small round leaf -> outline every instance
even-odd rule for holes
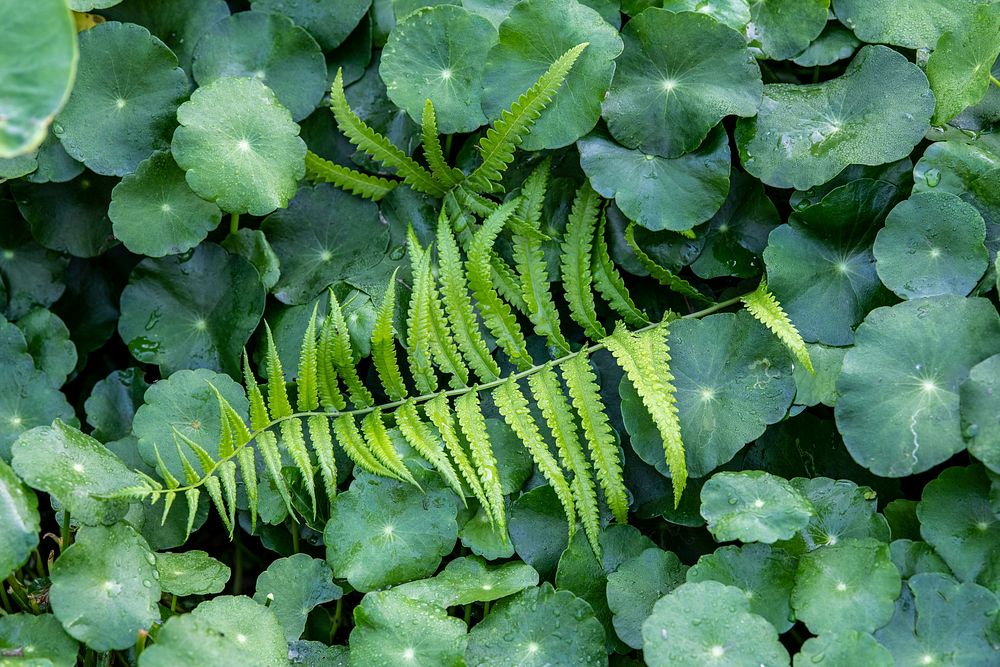
[[[994,472],[1000,472],[1000,353],[979,363],[970,370],[969,376],[960,386],[960,405],[963,434],[968,444],[969,452]]]
[[[775,60],[789,59],[801,53],[822,31],[827,23],[829,0],[749,0],[751,19],[745,31],[750,45],[765,58]]]
[[[267,604],[281,623],[288,641],[296,640],[303,634],[309,613],[317,606],[341,597],[344,591],[333,582],[333,575],[325,561],[313,558],[302,552],[273,561],[257,579],[254,600],[260,604]]]
[[[252,0],[251,5],[254,10],[280,13],[290,18],[298,25],[306,29],[316,40],[324,51],[330,51],[341,45],[366,14],[373,0],[340,0],[335,4],[328,3],[323,0]]]
[[[684,582],[687,568],[674,553],[656,548],[650,548],[622,563],[616,570],[607,576],[607,604],[613,615],[613,625],[618,637],[629,646],[636,649],[642,648],[642,623],[651,614],[656,601]]]
[[[181,553],[164,552],[156,554],[156,567],[159,574],[160,585],[163,592],[179,596],[216,594],[222,591],[230,576],[230,568],[202,551],[195,550]]]
[[[466,646],[466,625],[460,619],[449,616],[445,610],[428,603],[410,599],[394,591],[368,593],[354,611],[355,626],[350,635],[351,665],[410,665],[444,667],[461,667],[465,664],[462,657]]]
[[[864,665],[868,667],[894,667],[896,664],[890,652],[869,634],[853,631],[836,631],[811,638],[803,643],[800,653],[794,656],[793,667],[811,667],[815,665]]]
[[[9,654],[18,651],[31,654],[27,661],[21,661],[14,658],[14,662],[7,661],[16,667],[20,664],[37,664],[43,667],[76,667],[79,648],[77,642],[66,634],[58,620],[51,614],[32,615],[28,612],[0,616],[0,654]]]
[[[538,584],[538,573],[529,565],[519,562],[511,562],[493,565],[476,556],[467,556],[450,561],[443,571],[432,578],[411,582],[395,587],[394,591],[412,599],[430,603],[445,608],[479,602],[497,600]]]
[[[0,458],[0,525],[4,526],[0,534],[0,577],[5,578],[26,562],[39,543],[40,517],[38,511],[38,500],[34,492],[25,486],[11,468]],[[0,617],[0,648],[4,639],[2,620]]]
[[[786,480],[762,471],[718,472],[703,485],[701,492],[701,514],[706,519],[709,530],[718,542],[734,541],[772,543],[778,540],[788,539],[807,525],[814,511],[810,502]]]

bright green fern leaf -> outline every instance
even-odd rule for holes
[[[261,391],[253,374],[252,368],[246,350],[244,350],[243,357],[243,367],[245,387],[250,409],[250,423],[253,430],[258,431],[262,430],[268,426],[270,422],[270,417]]]
[[[757,289],[752,293],[742,298],[747,310],[777,336],[788,348],[808,372],[815,375],[815,371],[807,348],[800,334],[775,297],[768,290],[766,280],[762,280]]]
[[[362,421],[362,431],[369,450],[382,465],[391,472],[398,479],[405,480],[415,485],[416,481],[405,465],[394,444],[384,423],[381,409],[376,409],[365,416]]]
[[[606,336],[607,332],[598,319],[593,291],[593,277],[591,266],[592,246],[600,210],[600,198],[587,182],[577,192],[569,215],[562,245],[561,269],[564,291],[572,319],[583,328],[586,335],[593,340],[598,340]]]
[[[495,523],[493,510],[477,474],[459,438],[447,399],[443,395],[439,395],[424,404],[424,412],[440,433],[446,449],[473,494],[490,517],[491,523]]]
[[[271,432],[266,431],[258,434],[256,441],[257,447],[265,464],[266,468],[273,483],[284,503],[289,514],[294,517],[290,493],[281,471],[282,466],[280,453],[275,435]]]
[[[427,394],[435,392],[438,387],[438,380],[433,364],[432,349],[435,342],[429,305],[429,295],[428,284],[431,279],[430,262],[430,253],[423,251],[415,241],[413,234],[408,234],[408,252],[410,256],[413,276],[413,283],[406,326],[407,330],[407,359],[418,393]]]
[[[349,192],[354,195],[375,201],[379,201],[395,188],[399,182],[368,174],[331,162],[307,150],[305,161],[306,169],[306,178],[314,183],[321,182],[329,183]]]
[[[333,420],[334,432],[338,442],[345,453],[358,467],[372,474],[399,479],[398,475],[389,469],[379,461],[365,443],[352,416],[344,414]]]
[[[453,467],[444,452],[439,446],[436,438],[426,424],[420,417],[415,405],[412,400],[406,402],[395,411],[394,415],[397,425],[409,445],[419,454],[439,471],[444,479],[455,491],[465,505],[465,494],[460,480]]]
[[[640,263],[653,278],[676,293],[707,303],[713,303],[711,299],[704,295],[686,280],[678,276],[669,270],[656,263],[635,240],[634,235],[635,223],[631,223],[626,227],[625,237],[628,244],[633,251]]]
[[[268,394],[268,406],[273,419],[279,419],[291,415],[293,411],[288,397],[284,374],[271,331],[267,323],[265,321],[266,343],[266,364],[268,376],[267,390]]]
[[[616,312],[631,326],[637,327],[650,323],[645,315],[633,302],[625,286],[624,282],[611,261],[605,236],[606,218],[602,215],[595,237],[591,269],[595,286],[597,290],[608,303],[612,309]]]
[[[478,396],[478,392],[472,391],[462,395],[455,401],[455,409],[461,431],[469,444],[471,457],[488,500],[492,515],[501,535],[505,540],[507,535],[504,496],[496,460],[489,437]]]
[[[318,358],[316,334],[317,306],[315,304],[304,335],[299,359],[296,394],[297,408],[300,412],[316,410],[319,404],[318,393]]]
[[[258,486],[254,448],[246,445],[237,451],[237,461],[247,501],[251,522],[251,533],[255,532],[259,505]]]
[[[398,364],[393,321],[396,301],[395,294],[396,271],[394,271],[386,289],[373,326],[371,341],[371,352],[372,360],[379,378],[386,393],[392,400],[400,400],[406,397],[407,390]]]
[[[421,121],[422,143],[425,157],[433,176],[443,189],[449,189],[458,183],[465,177],[462,171],[449,166],[443,153],[439,137],[435,111],[431,99],[426,99]]]
[[[308,429],[313,451],[315,452],[321,477],[328,497],[332,499],[337,493],[337,468],[330,427],[330,423],[327,417],[319,415],[314,415],[307,418]]]
[[[327,347],[327,351],[338,374],[343,380],[356,407],[363,408],[368,407],[374,404],[374,400],[371,394],[361,381],[356,368],[352,350],[349,331],[340,305],[331,287],[329,291],[329,309],[323,328],[330,329],[330,342]],[[322,343],[319,355],[323,356]]]

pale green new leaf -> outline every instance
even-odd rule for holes
[[[302,412],[316,410],[319,404],[318,397],[318,357],[316,335],[317,303],[314,307],[302,341],[298,369],[296,398],[298,411]]]

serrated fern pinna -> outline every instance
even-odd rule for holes
[[[160,460],[160,481],[143,475],[144,484],[122,493],[164,501],[164,519],[178,495],[186,496],[191,528],[203,488],[232,534],[240,479],[253,525],[258,518],[257,458],[293,517],[293,497],[282,471],[284,454],[301,476],[308,512],[316,515],[318,498],[337,496],[338,454],[370,473],[418,485],[392,438],[395,428],[413,451],[433,466],[462,499],[474,497],[504,540],[507,522],[497,458],[484,413],[484,401],[493,405],[528,452],[560,501],[572,535],[579,521],[594,551],[599,551],[599,494],[617,522],[627,522],[629,500],[623,477],[621,456],[590,358],[598,350],[608,350],[635,387],[662,438],[677,502],[684,490],[687,472],[670,366],[668,331],[672,319],[699,317],[745,301],[749,311],[768,326],[810,367],[803,343],[764,283],[752,294],[713,304],[698,312],[682,316],[671,312],[655,323],[634,303],[608,253],[602,199],[585,183],[576,193],[559,250],[562,293],[571,320],[581,328],[586,342],[574,344],[563,328],[543,250],[542,216],[551,165],[543,161],[522,184],[518,195],[500,203],[483,194],[496,190],[515,148],[556,92],[585,44],[566,52],[480,139],[483,163],[468,175],[448,165],[439,144],[431,102],[425,104],[423,135],[426,169],[357,118],[346,104],[339,75],[333,86],[332,108],[343,133],[368,154],[393,168],[409,187],[442,199],[434,243],[424,248],[411,228],[407,244],[412,276],[408,305],[398,304],[395,274],[386,287],[371,335],[371,366],[385,401],[379,405],[363,381],[340,303],[330,289],[328,313],[321,323],[315,307],[301,343],[293,406],[271,331],[266,330],[266,384],[262,391],[244,354],[245,384],[250,407],[248,424],[218,391],[221,430],[217,459],[181,433],[174,436],[185,479],[179,481]],[[397,183],[341,167],[309,154],[306,165],[311,176],[377,200]],[[526,318],[535,334],[547,341],[548,361],[530,354],[522,324]],[[620,319],[610,335],[598,315],[595,292]],[[673,274],[661,282],[685,295],[708,299]],[[509,235],[513,267],[493,247],[500,234]],[[400,340],[394,324],[396,310],[405,311],[405,340]],[[503,355],[491,351],[486,333]]]

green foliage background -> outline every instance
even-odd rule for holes
[[[746,665],[993,665],[1000,662],[1000,320],[997,311],[1000,204],[1000,2],[981,0],[0,0],[0,475],[0,665]]]

